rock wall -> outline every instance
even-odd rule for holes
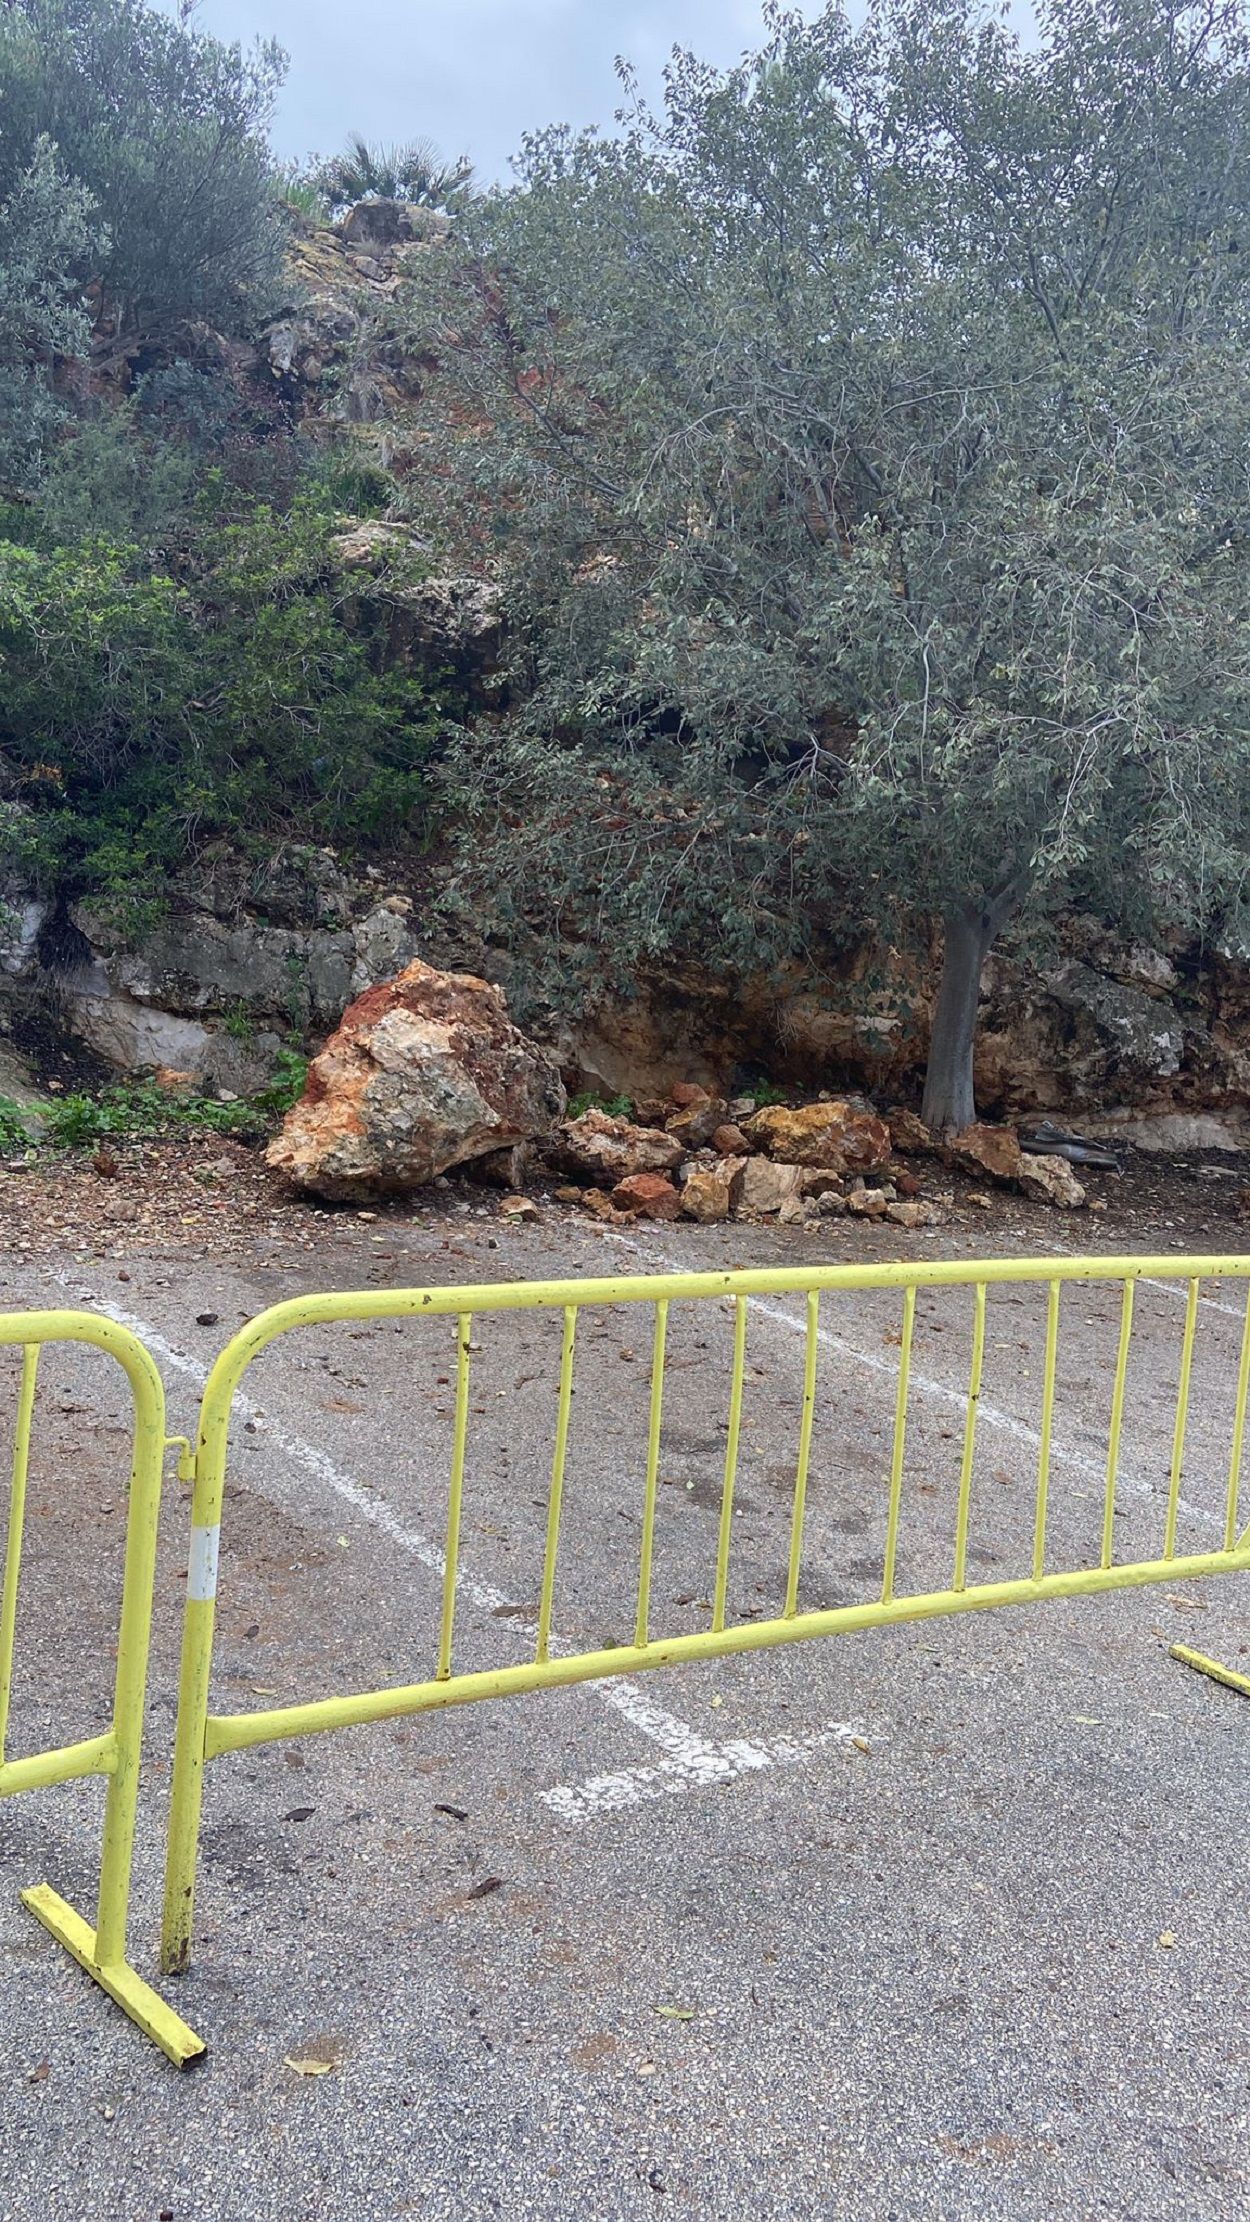
[[[425,926],[421,897],[386,889],[376,873],[352,884],[328,850],[277,860],[267,880],[246,890],[206,869],[175,911],[132,947],[82,905],[58,920],[26,890],[8,890],[0,949],[0,1023],[33,998],[51,1002],[68,1034],[122,1074],[174,1065],[210,1088],[245,1094],[265,1083],[284,1044],[315,1047],[334,1030],[351,1000],[420,957],[467,966],[507,986],[510,967],[500,952],[454,950]],[[1132,948],[1082,921],[1072,921],[1057,961],[1043,969],[995,956],[986,968],[977,1063],[978,1106],[985,1116],[1011,1119],[1036,1111],[1080,1115],[1088,1126],[1128,1127],[1159,1147],[1250,1145],[1250,968],[1218,953],[1201,965],[1191,952]],[[690,972],[655,983],[582,1019],[539,1028],[572,1089],[643,1098],[663,1095],[678,1081],[694,1081],[724,1093],[761,1074],[794,1087],[860,1089],[884,1101],[914,1098],[923,1075],[932,975],[896,963],[891,976],[852,967],[842,977],[790,971],[738,983]]]

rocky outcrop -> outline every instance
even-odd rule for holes
[[[564,1110],[564,1091],[551,1058],[511,1024],[501,991],[470,975],[441,973],[416,960],[395,979],[368,990],[345,1012],[342,1024],[310,1068],[306,1095],[290,1113],[267,1154],[268,1163],[302,1189],[336,1202],[406,1192],[467,1161],[547,1133]]]

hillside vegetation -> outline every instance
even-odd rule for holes
[[[938,1129],[968,1124],[981,969],[1000,936],[1038,950],[1074,910],[1140,938],[1245,950],[1250,799],[1245,457],[1250,450],[1250,54],[1244,10],[1095,0],[1042,8],[1034,46],[963,0],[876,5],[860,27],[831,7],[810,24],[776,8],[763,51],[726,74],[679,55],[655,116],[625,76],[627,118],[615,138],[550,131],[525,143],[515,185],[487,192],[421,142],[278,173],[266,137],[283,58],[269,46],[245,55],[132,0],[15,0],[0,21],[0,481],[0,763],[10,879],[92,902],[140,936],[191,865],[220,850],[261,864],[283,841],[332,842],[346,858],[438,856],[442,913],[488,919],[529,997],[571,1007],[678,961],[737,976],[815,953],[945,950],[923,1108]],[[487,671],[411,613],[421,578],[491,598]]]

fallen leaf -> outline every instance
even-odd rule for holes
[[[866,1755],[871,1755],[871,1745],[867,1738],[860,1736],[854,1736],[849,1740],[853,1748]]]
[[[655,2011],[659,2016],[681,2022],[689,2021],[696,2017],[694,2008],[670,2004],[661,2004],[656,2006]]]
[[[298,2075],[305,2077],[320,2077],[332,2073],[334,2062],[314,2057],[292,2056],[285,2056],[284,2063]]]
[[[1176,1934],[1168,1929],[1160,1933],[1158,1940],[1159,1945],[1166,1949],[1173,1948],[1177,1942]]]
[[[467,1900],[475,1900],[480,1899],[502,1888],[504,1879],[496,1876],[488,1876],[470,1888],[466,1894]]]
[[[1205,1600],[1199,1599],[1180,1593],[1165,1593],[1165,1600],[1175,1609],[1183,1611],[1204,1611],[1208,1608]]]

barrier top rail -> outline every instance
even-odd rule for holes
[[[287,1299],[260,1312],[227,1344],[210,1371],[202,1405],[201,1436],[208,1419],[230,1403],[242,1372],[280,1335],[299,1325],[330,1324],[360,1318],[437,1317],[464,1313],[742,1296],[747,1297],[842,1290],[881,1290],[1015,1283],[1230,1279],[1250,1278],[1250,1255],[1093,1255],[1001,1259],[913,1261],[552,1279],[325,1293]]]

